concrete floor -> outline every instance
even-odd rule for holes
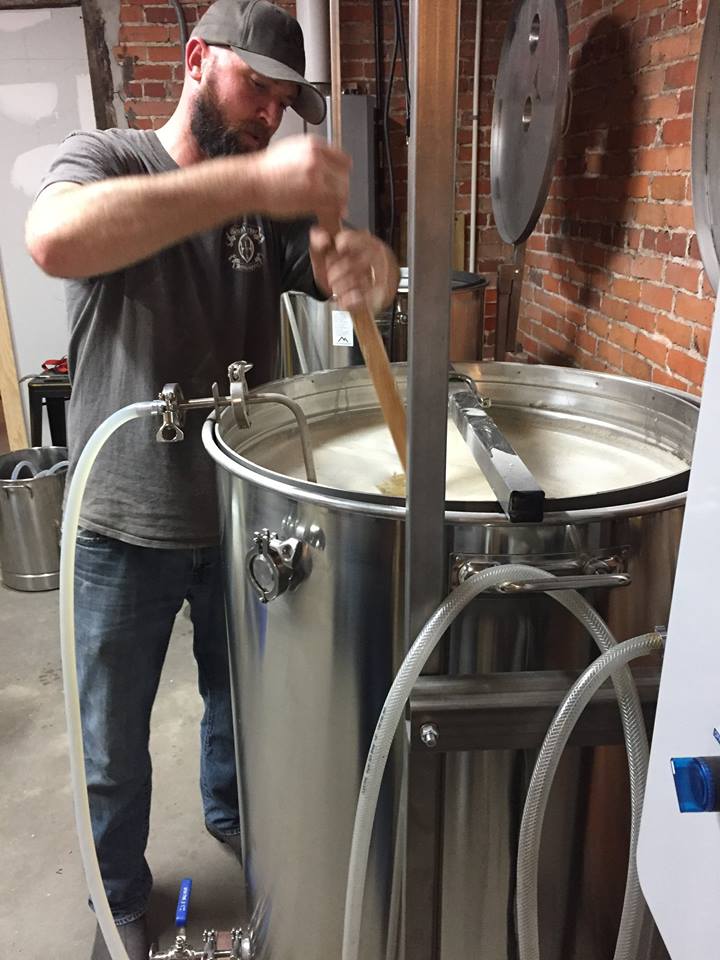
[[[0,827],[3,855],[0,906],[0,943],[5,957],[62,960],[87,960],[96,923],[86,904],[86,892],[74,827],[64,715],[58,631],[58,592],[24,593],[0,587]],[[201,704],[196,685],[189,620],[181,613],[177,620],[153,716],[152,731],[154,790],[148,859],[156,880],[149,912],[151,932],[164,950],[172,944],[176,897],[180,879],[189,874],[193,879],[189,935],[198,949],[203,928],[229,929],[243,920],[242,874],[232,854],[205,833],[198,787],[198,732]]]

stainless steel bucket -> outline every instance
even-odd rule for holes
[[[291,292],[283,302],[281,329],[281,351],[279,376],[283,377],[320,370],[344,368],[362,363],[362,354],[352,334],[348,335],[343,314],[330,302],[320,302],[303,293]],[[472,361],[482,359],[485,278],[477,274],[453,271],[451,282],[450,361]],[[378,316],[377,323],[391,362],[407,360],[409,293],[408,269],[403,267],[395,305]]]
[[[339,957],[352,819],[366,753],[382,702],[403,656],[404,502],[397,499],[305,482],[295,429],[284,406],[253,406],[251,430],[238,430],[229,411],[204,426],[204,445],[217,464],[228,581],[228,610],[248,889],[257,955],[262,960],[326,960]],[[632,576],[632,586],[585,593],[621,639],[667,622],[697,407],[644,383],[569,369],[493,363],[460,366],[492,400],[494,412],[525,410],[551,428],[564,423],[579,442],[593,429],[610,444],[638,443],[677,457],[680,468],[649,482],[596,491],[583,497],[550,499],[543,524],[510,524],[492,502],[448,502],[445,542],[426,546],[447,556],[448,583],[464,562],[481,565],[518,561],[576,573],[605,563]],[[566,751],[547,817],[541,866],[541,942],[544,960],[607,960],[616,931],[626,866],[627,793],[622,752],[615,747]],[[442,959],[463,960],[476,956],[507,960],[516,957],[513,928],[514,862],[520,812],[535,753],[530,749],[459,752],[447,756],[443,806]],[[559,606],[544,596],[515,598],[479,597],[453,628],[445,655],[449,673],[582,668],[593,656],[588,638]],[[362,932],[362,957],[385,958],[399,791],[397,755],[386,777],[375,827]],[[269,387],[299,401],[317,434],[335,420],[377,407],[364,367],[278,382]],[[264,580],[278,598],[261,604],[250,580]],[[404,366],[395,370],[401,392],[405,386]]]
[[[44,471],[67,459],[67,449],[58,447],[44,447],[16,451],[0,457],[0,562],[3,584],[14,589],[26,591],[56,590],[59,584],[60,542],[60,528],[65,479],[63,472],[31,478],[29,470],[21,472],[16,480],[10,479],[16,466],[23,461],[29,462],[35,471]]]

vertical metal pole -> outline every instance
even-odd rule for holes
[[[405,591],[407,641],[411,642],[447,591],[447,557],[444,524],[451,269],[452,254],[456,128],[456,85],[458,50],[459,0],[410,0],[412,100],[411,139],[409,152],[408,257],[410,285],[409,312],[408,418],[409,460],[407,499]],[[444,765],[441,758],[422,757],[419,768],[410,751],[406,881],[406,960],[434,960],[439,956],[442,849],[442,806]]]

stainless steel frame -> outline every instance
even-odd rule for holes
[[[412,106],[408,188],[409,312],[408,419],[409,465],[405,554],[405,602],[406,646],[410,644],[446,592],[445,491],[447,400],[454,193],[458,48],[459,38],[459,0],[418,0],[410,5]],[[430,960],[438,955],[440,944],[442,833],[439,828],[443,793],[444,764],[442,756],[423,756],[419,762],[408,762],[408,788],[405,914],[405,956],[414,960]],[[428,663],[428,671],[439,671],[438,659]]]

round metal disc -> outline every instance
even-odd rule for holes
[[[700,50],[693,109],[692,138],[692,188],[695,225],[701,255],[707,276],[716,293],[720,276],[720,178],[718,174],[720,167],[720,57],[720,6],[716,3],[710,3],[708,9]]]
[[[518,0],[513,10],[501,53],[493,108],[490,167],[493,211],[499,232],[506,242],[519,243],[525,240],[533,230],[546,200],[563,124],[568,72],[568,32],[565,0]]]

